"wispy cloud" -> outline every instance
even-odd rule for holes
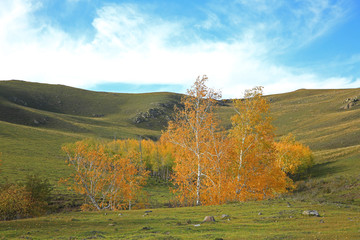
[[[73,36],[58,26],[45,19],[38,19],[35,12],[42,7],[39,1],[23,0],[3,0],[0,4],[0,55],[5,57],[0,58],[0,79],[18,79],[54,83],[60,83],[72,86],[90,88],[102,82],[112,83],[119,82],[131,84],[181,84],[189,86],[198,75],[207,74],[210,79],[210,85],[223,91],[224,97],[237,97],[244,89],[263,84],[267,93],[283,92],[303,88],[319,88],[354,87],[359,85],[360,80],[345,78],[324,78],[309,69],[296,69],[284,64],[280,64],[274,61],[273,55],[309,44],[341,22],[347,10],[346,4],[340,1],[334,4],[326,0],[317,1],[315,5],[311,0],[301,2],[295,10],[289,7],[287,1],[236,1],[220,5],[214,2],[201,8],[204,18],[190,20],[180,17],[175,20],[159,15],[154,15],[151,8],[146,5],[130,4],[108,4],[97,9],[96,15],[91,24],[94,32],[93,36]],[[283,21],[285,15],[287,22]],[[72,0],[72,4],[78,4]]]

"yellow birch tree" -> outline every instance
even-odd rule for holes
[[[167,139],[175,145],[175,156],[174,181],[177,187],[178,196],[182,205],[200,205],[202,199],[201,194],[204,190],[203,179],[206,175],[205,170],[208,165],[208,144],[211,139],[209,129],[216,125],[216,120],[213,111],[217,99],[221,98],[221,94],[207,87],[205,84],[208,78],[204,75],[202,78],[198,77],[192,87],[182,99],[183,109],[176,108],[174,120],[170,121],[166,135]]]
[[[234,100],[234,107],[236,114],[231,118],[232,124],[229,135],[232,141],[233,147],[233,157],[232,157],[234,173],[233,189],[235,190],[234,194],[237,200],[243,201],[249,199],[258,199],[270,197],[277,193],[286,191],[286,186],[288,186],[288,180],[285,174],[276,163],[273,145],[274,139],[274,129],[271,123],[271,118],[269,115],[269,104],[263,96],[262,87],[257,87],[245,91],[244,98],[240,99]]]

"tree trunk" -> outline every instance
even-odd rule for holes
[[[201,177],[200,179],[201,175],[201,167],[199,163],[198,166],[197,180],[196,195],[197,193],[196,204],[198,206],[201,204],[200,199],[200,195]]]

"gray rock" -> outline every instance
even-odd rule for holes
[[[215,222],[215,218],[212,216],[206,216],[203,221],[204,222]]]
[[[222,218],[223,220],[226,219],[230,219],[230,216],[226,214],[222,214],[221,216],[221,220]]]
[[[320,217],[320,213],[319,215],[318,211],[314,210],[306,210],[301,214],[308,216],[313,216]]]
[[[345,103],[345,105],[340,108],[347,110],[350,109],[356,105],[357,105],[357,104],[359,100],[359,99],[357,96],[352,98],[348,98],[344,101]]]

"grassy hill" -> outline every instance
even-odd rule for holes
[[[219,206],[166,209],[154,209],[146,215],[143,210],[138,210],[102,213],[96,212],[64,212],[37,218],[4,222],[0,222],[0,238],[9,239],[17,238],[36,239],[93,239],[97,238],[118,239],[255,239],[359,239],[360,208],[360,102],[349,109],[342,108],[349,103],[347,99],[360,98],[360,89],[322,90],[306,90],[302,89],[295,92],[266,96],[271,103],[271,112],[278,137],[291,132],[302,142],[310,146],[314,151],[316,165],[310,171],[310,178],[298,181],[298,188],[294,193],[275,200],[243,203],[236,203]],[[178,103],[182,95],[171,93],[127,94],[94,92],[58,85],[39,84],[20,81],[0,81],[0,150],[3,154],[0,176],[0,182],[21,180],[28,174],[34,174],[48,178],[55,186],[59,201],[67,201],[70,206],[77,202],[77,198],[66,190],[63,185],[56,185],[59,178],[71,174],[64,161],[65,157],[61,151],[61,145],[88,137],[105,138],[109,139],[134,137],[157,138],[165,126],[174,105]],[[152,207],[161,206],[169,199],[168,187],[151,182],[145,188],[151,198],[150,202]],[[225,127],[230,126],[230,116],[234,113],[231,104],[219,106],[219,114]],[[302,216],[302,210],[315,209],[319,211],[321,218]],[[215,215],[216,223],[201,223],[206,215]],[[230,214],[230,220],[221,220],[221,214]]]
[[[64,158],[61,152],[61,145],[67,142],[72,142],[86,137],[109,138],[125,138],[142,136],[144,138],[155,138],[160,135],[160,131],[166,123],[168,113],[172,111],[174,104],[178,102],[181,96],[177,94],[169,93],[137,94],[122,94],[94,92],[58,85],[39,84],[20,81],[0,81],[0,151],[3,155],[2,175],[7,177],[10,181],[21,179],[28,173],[44,175],[54,182],[61,176],[70,172],[64,164]],[[153,114],[147,114],[150,109]]]
[[[171,114],[174,104],[178,104],[182,95],[171,93],[125,94],[87,91],[60,85],[55,85],[32,83],[21,81],[0,81],[0,151],[2,155],[3,162],[1,175],[12,181],[20,180],[28,173],[48,177],[54,184],[62,176],[70,174],[70,170],[64,163],[64,157],[61,151],[61,144],[71,142],[88,137],[109,138],[107,139],[136,137],[157,138],[164,127]],[[303,187],[308,194],[321,185],[317,192],[322,198],[326,193],[326,188],[334,187],[335,179],[340,177],[343,184],[338,188],[347,188],[328,194],[341,199],[344,194],[348,201],[360,203],[358,195],[355,190],[360,190],[360,185],[352,182],[360,178],[358,171],[360,164],[360,103],[349,109],[343,109],[346,99],[360,96],[360,89],[322,90],[307,90],[303,89],[293,92],[267,96],[271,104],[271,112],[278,137],[291,132],[302,142],[308,145],[314,150],[316,165],[311,169],[312,183],[305,182]],[[230,116],[234,113],[231,104],[220,106],[219,115],[224,121],[224,126],[230,126]]]

